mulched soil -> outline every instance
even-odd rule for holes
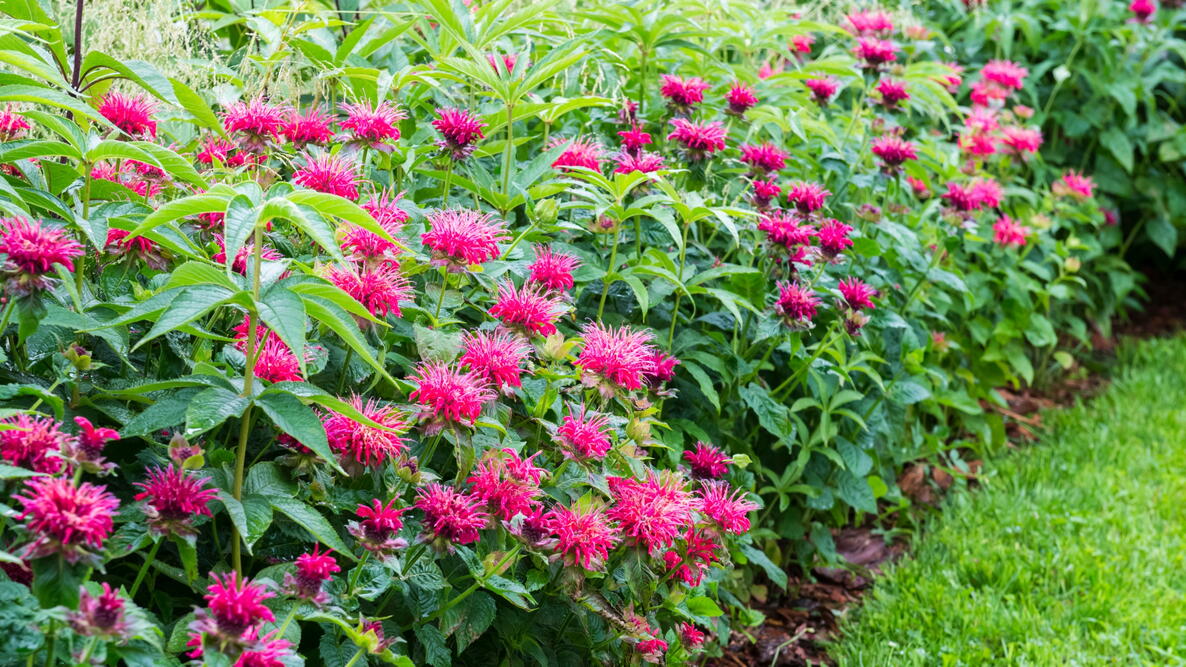
[[[838,618],[870,590],[883,565],[907,552],[909,544],[899,541],[887,544],[873,525],[833,530],[838,554],[849,564],[847,568],[814,568],[811,573],[789,572],[788,595],[754,606],[767,616],[762,626],[734,632],[723,657],[708,659],[707,667],[748,667],[753,666],[792,667],[835,664],[826,653],[826,642],[836,634]],[[1149,338],[1169,335],[1186,329],[1186,275],[1167,276],[1150,272],[1144,287],[1149,297],[1143,311],[1116,321],[1111,337],[1095,331],[1092,343],[1095,352],[1102,357],[1111,356],[1121,337]],[[997,389],[1008,407],[988,406],[1006,416],[1006,434],[1013,444],[1035,440],[1042,433],[1041,410],[1069,406],[1077,400],[1099,394],[1109,384],[1106,376],[1100,373],[1076,374],[1042,391],[1027,388],[1017,391]],[[973,484],[981,461],[971,461],[967,472],[947,470],[921,463],[907,465],[898,481],[899,487],[919,505],[937,505],[942,495],[953,483],[952,473],[965,475]]]

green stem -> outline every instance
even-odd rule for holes
[[[368,559],[371,552],[368,550],[363,555],[351,576],[349,587],[349,596],[354,597],[357,587],[358,579],[360,578],[362,570]]]
[[[778,400],[784,399],[785,395],[779,395],[785,388],[787,393],[793,390],[795,381],[800,378],[834,341],[839,331],[834,322],[829,332],[829,336],[825,341],[818,345],[811,358],[783,382],[770,393]]]
[[[94,636],[90,640],[79,661],[80,665],[89,665],[91,656],[99,643],[99,636]]]
[[[139,570],[129,591],[129,597],[133,598],[138,590],[157,554],[163,540],[162,538],[155,541],[149,552],[145,558],[145,561]]]
[[[254,370],[258,357],[258,340],[259,316],[254,306],[259,301],[261,289],[262,249],[263,245],[262,226],[258,224],[254,230],[252,293],[253,309],[249,317],[247,349],[242,397],[250,399],[253,395],[254,381]],[[236,454],[236,461],[233,496],[237,500],[241,500],[245,474],[247,446],[251,428],[252,409],[250,403],[241,417],[239,439]],[[241,540],[237,527],[232,523],[232,564],[235,571],[242,575]]]
[[[538,219],[532,221],[528,228],[519,234],[502,254],[503,258],[509,259],[511,253],[524,238],[536,228],[538,224]]]
[[[448,164],[443,182],[441,194],[442,207],[448,207],[450,189],[454,166],[453,160],[449,158]]]
[[[55,654],[56,644],[57,621],[52,619],[49,622],[49,631],[46,636],[47,650],[47,655],[45,663],[45,667],[51,667],[56,664],[56,658]]]
[[[348,347],[346,353],[344,361],[341,369],[336,391],[339,396],[342,394],[346,378],[349,374],[349,367],[353,357],[354,351],[353,347]]]
[[[522,544],[518,544],[510,551],[490,570],[477,580],[468,588],[443,606],[419,624],[425,624],[430,623],[463,601],[483,586],[487,578],[497,573],[509,560],[518,555],[522,547]]]
[[[3,314],[0,318],[0,335],[3,335],[7,327],[12,314],[15,309],[15,298],[10,296],[7,299]]]
[[[682,286],[686,258],[686,252],[691,221],[684,224],[680,254],[679,269],[676,277]],[[672,347],[676,327],[679,315],[679,310],[682,294],[682,290],[677,290],[672,313],[672,317],[668,339],[668,350]]]
[[[365,653],[365,648],[359,648],[351,659],[346,663],[345,667],[353,667],[362,657]]]
[[[514,149],[513,140],[513,104],[509,102],[506,103],[507,119],[507,136],[503,159],[503,195],[509,199],[510,195],[509,191],[510,185],[510,173]]]
[[[448,281],[448,271],[447,267],[441,267],[440,271],[442,279],[440,294],[436,306],[434,314],[434,323],[439,319],[442,308]]]
[[[614,239],[606,275],[603,279],[603,288],[599,304],[597,315],[597,320],[601,321],[610,286],[612,283],[611,277],[616,271],[616,263],[619,244],[621,233],[621,223],[616,223]]]
[[[296,613],[300,606],[300,603],[294,603],[292,608],[279,628],[276,633],[276,637],[283,637],[287,628],[294,619],[295,619]]]

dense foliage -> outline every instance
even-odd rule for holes
[[[936,455],[958,470],[963,454],[1003,443],[996,385],[1042,382],[1064,369],[1134,291],[1135,277],[1117,252],[1123,236],[1096,202],[1091,177],[1044,164],[1025,65],[1003,59],[956,68],[940,34],[908,15],[872,10],[814,18],[737,3],[582,4],[578,13],[551,3],[367,3],[331,10],[278,1],[259,9],[217,0],[177,18],[201,35],[181,76],[147,62],[90,51],[38,3],[2,0],[0,120],[0,249],[6,286],[0,338],[5,511],[2,539],[7,659],[152,664],[198,659],[213,664],[426,664],[686,662],[761,615],[746,605],[787,584],[786,567],[836,559],[831,528],[909,505],[894,483],[904,462]]]

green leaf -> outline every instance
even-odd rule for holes
[[[414,625],[414,632],[425,653],[424,662],[435,667],[451,667],[452,663],[450,651],[446,644],[443,634],[433,625]]]
[[[300,501],[290,497],[270,497],[272,507],[288,517],[301,527],[307,530],[318,541],[336,551],[340,555],[356,560],[349,548],[334,530],[331,524],[315,509]]]
[[[773,399],[767,390],[756,384],[752,383],[738,390],[742,399],[757,416],[761,426],[770,433],[783,440],[789,440],[795,434],[795,428],[788,408]]]
[[[893,383],[887,392],[887,397],[890,401],[899,405],[911,405],[930,398],[931,394],[927,388],[912,380],[904,380]]]
[[[742,545],[740,549],[742,553],[750,562],[759,566],[766,574],[769,579],[783,590],[787,590],[788,580],[788,575],[782,568],[777,565],[762,551],[750,545]]]
[[[1132,173],[1134,159],[1132,142],[1122,129],[1117,126],[1111,126],[1100,135],[1100,141],[1116,159],[1127,172]]]
[[[839,497],[852,507],[857,510],[871,514],[877,514],[876,501],[871,487],[864,478],[858,477],[848,470],[840,470],[836,472],[837,478],[837,493]]]
[[[264,324],[277,334],[293,353],[297,360],[302,374],[306,374],[305,349],[305,333],[307,321],[304,303],[300,297],[279,284],[270,287],[262,295],[256,306]]]
[[[224,237],[226,261],[225,270],[228,276],[232,274],[234,262],[240,250],[251,236],[256,226],[259,222],[259,211],[246,195],[238,194],[227,205],[225,211]]]
[[[20,479],[44,475],[45,474],[14,466],[0,463],[0,480],[16,479]]]
[[[255,401],[276,425],[281,430],[294,438],[317,454],[339,472],[345,474],[338,462],[338,458],[329,447],[324,427],[314,411],[293,395],[286,393],[266,393],[259,396]]]
[[[709,617],[715,617],[723,615],[723,611],[715,601],[705,596],[696,596],[686,600],[686,605],[690,613],[696,616]]]
[[[180,288],[165,311],[158,317],[152,328],[132,347],[134,351],[153,339],[176,329],[201,317],[216,307],[225,303],[235,297],[235,293],[219,285],[204,284]]]
[[[1146,230],[1149,239],[1171,258],[1175,256],[1178,243],[1178,229],[1166,218],[1160,216],[1149,219]]]
[[[79,601],[82,575],[86,568],[69,564],[62,557],[55,555],[32,560],[28,564],[33,573],[32,591],[44,608],[64,606],[70,609],[76,609]]]
[[[210,387],[199,392],[189,404],[186,410],[186,424],[185,437],[193,438],[221,424],[231,418],[240,417],[250,403],[250,399],[241,396],[229,390],[218,387]]]
[[[457,654],[461,653],[486,631],[492,623],[496,614],[496,605],[493,598],[481,590],[472,595],[456,607],[459,611],[459,624],[453,634],[457,644]]]
[[[187,580],[192,584],[198,578],[197,563],[197,554],[195,546],[188,541],[178,536],[174,536],[173,541],[178,549],[180,557]]]

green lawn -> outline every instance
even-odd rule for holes
[[[844,622],[842,638],[830,649],[840,665],[1123,665],[1186,664],[1186,350],[1186,338],[1127,344],[1123,366],[1106,394],[1081,406],[1045,416],[1052,429],[1043,441],[988,464],[983,489],[950,497],[942,513],[929,524],[910,556],[877,581],[869,599]]]

